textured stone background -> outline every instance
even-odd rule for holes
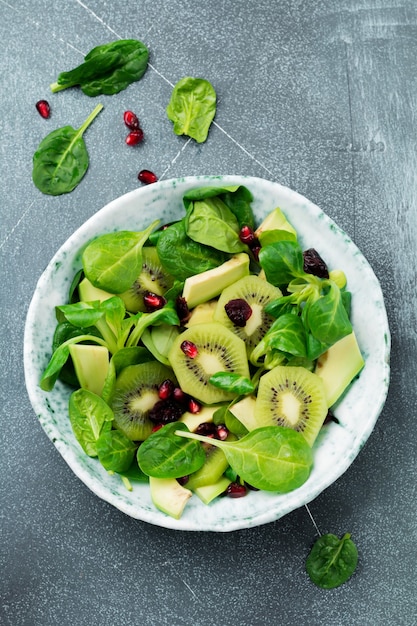
[[[1,307],[1,457],[0,624],[18,626],[143,624],[147,626],[262,626],[272,624],[323,626],[377,625],[411,626],[417,623],[416,574],[416,347],[416,210],[417,10],[415,0],[257,0],[176,0],[109,1],[93,0],[0,0],[1,198],[0,249],[2,262]],[[358,571],[346,585],[330,593],[313,587],[304,571],[304,561],[317,532],[305,508],[265,526],[229,534],[179,533],[132,520],[91,494],[65,464],[37,423],[26,394],[22,361],[25,315],[37,281],[51,257],[70,234],[107,202],[138,186],[137,171],[148,167],[164,178],[196,174],[236,173],[260,176],[290,186],[318,204],[354,239],[374,268],[384,290],[392,334],[392,381],[388,399],[374,432],[352,467],[309,506],[321,532],[351,532],[361,553]],[[49,86],[60,71],[74,67],[93,46],[126,36],[140,39],[149,45],[151,66],[142,80],[116,96],[100,98],[105,108],[86,135],[90,156],[90,170],[75,192],[56,198],[41,195],[31,181],[32,154],[42,138],[52,129],[69,123],[77,128],[92,110],[92,100],[74,89],[51,96]],[[210,79],[219,96],[216,120],[206,144],[198,145],[175,136],[164,112],[174,83],[187,74]],[[138,112],[147,138],[139,149],[126,148],[121,115],[128,107]],[[52,103],[52,117],[45,122],[33,106],[42,97]]]

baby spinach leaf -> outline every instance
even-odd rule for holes
[[[340,540],[335,534],[326,534],[321,536],[315,543],[306,561],[306,570],[312,581],[318,586],[325,589],[333,589],[345,583],[351,576],[357,567],[358,559],[358,554],[357,547],[351,539],[351,535],[347,532]]]
[[[206,459],[206,455],[204,449],[198,441],[187,441],[177,436],[174,431],[185,431],[189,433],[187,426],[183,423],[175,422],[166,425],[148,437],[139,447],[137,457],[139,466],[145,474],[158,478],[178,478],[192,473],[201,468]]]
[[[255,386],[250,379],[235,373],[223,372],[217,372],[210,377],[209,382],[211,384],[218,388],[235,393],[238,395],[243,395],[255,392]]]
[[[220,198],[216,197],[212,197],[199,201],[195,201],[189,206],[185,220],[185,226],[188,237],[197,242],[207,245],[224,252],[232,254],[241,252],[247,248],[241,241],[239,237],[239,225],[236,218],[232,212]]]
[[[50,85],[52,93],[74,86],[80,86],[83,93],[89,96],[96,96],[101,94],[112,95],[124,90],[127,86],[141,78],[147,69],[149,52],[146,46],[138,40],[129,39],[112,42],[95,47],[84,57],[84,62],[72,70],[60,73],[56,82]]]
[[[113,411],[111,409],[101,397],[85,389],[79,389],[71,394],[69,404],[69,415],[72,428],[76,438],[79,443],[88,456],[97,456],[97,441],[103,432],[110,430],[114,417]]]
[[[103,107],[100,103],[89,116],[78,130],[68,126],[54,130],[42,140],[34,154],[32,177],[34,183],[41,192],[51,195],[59,195],[71,192],[80,182],[88,169],[89,158],[83,135],[85,131]]]
[[[115,430],[106,430],[100,434],[96,442],[96,449],[98,458],[100,462],[107,471],[112,471],[122,473],[128,470],[132,463],[138,446],[128,438],[121,431]]]
[[[301,433],[292,429],[278,426],[268,426],[255,429],[237,441],[223,441],[176,429],[175,434],[182,437],[196,440],[214,445],[222,449],[232,469],[246,482],[256,488],[264,490],[286,493],[300,487],[309,477],[313,463],[313,455],[312,450]]]
[[[303,268],[303,253],[299,244],[295,241],[280,240],[261,248],[259,255],[259,261],[261,266],[265,272],[267,280],[275,286],[288,285],[293,278],[297,278],[304,275]]]
[[[141,232],[131,231],[119,231],[102,235],[91,241],[84,250],[82,256],[82,261],[85,275],[94,286],[109,292],[117,294],[125,291],[134,283],[142,268],[142,248],[151,233],[160,221],[155,220],[148,228]]]
[[[191,189],[184,194],[183,201],[187,212],[192,202],[204,200],[208,198],[217,197],[221,199],[235,216],[240,227],[246,224],[254,229],[255,223],[254,215],[251,204],[253,197],[250,191],[245,186],[230,186],[226,187],[199,187]]]
[[[188,77],[184,77],[175,86],[171,95],[170,101],[166,110],[168,118],[174,123],[174,133],[177,135],[186,135],[194,139],[200,143],[206,141],[210,126],[214,118],[216,110],[216,93],[212,85],[206,79]]]
[[[217,267],[227,260],[228,256],[224,253],[192,240],[187,235],[185,228],[185,219],[173,224],[163,231],[158,239],[157,246],[158,255],[161,262],[166,271],[180,281],[183,281],[189,277]]]

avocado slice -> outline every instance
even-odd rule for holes
[[[213,484],[197,487],[193,492],[201,499],[203,503],[207,505],[215,498],[225,492],[227,488],[231,482],[231,480],[224,476],[223,476]]]
[[[249,256],[245,253],[240,253],[233,256],[226,262],[215,268],[187,278],[185,281],[182,295],[185,299],[189,308],[192,309],[201,303],[206,302],[219,295],[224,289],[238,280],[249,274]]]
[[[112,294],[94,286],[86,277],[79,283],[78,288],[79,296],[81,301],[85,302],[104,301],[114,296]]]
[[[175,478],[169,478],[163,479],[161,478],[149,477],[149,483],[152,502],[159,510],[176,519],[180,519],[188,499],[192,496],[192,492],[180,485]]]
[[[72,359],[76,375],[79,383],[81,387],[101,396],[103,389],[109,366],[109,352],[106,347],[98,345],[76,344],[70,344],[69,349],[70,355]]]
[[[187,328],[196,324],[212,322],[213,318],[217,305],[217,300],[210,300],[210,301],[202,303],[196,306],[193,310],[189,319],[185,325]]]
[[[285,230],[291,233],[297,237],[297,233],[293,226],[289,223],[286,217],[279,207],[277,207],[267,215],[267,216],[256,230],[254,235],[259,239],[260,234],[266,231],[275,230]]]
[[[316,365],[315,372],[323,381],[324,383],[328,407],[333,406],[343,393],[351,382],[357,376],[364,366],[364,361],[354,331],[337,342],[318,358]]]
[[[252,431],[259,427],[260,424],[257,421],[255,415],[256,397],[248,395],[241,400],[234,404],[229,407],[230,412],[245,426],[248,431]]]
[[[194,414],[188,411],[183,413],[178,421],[184,423],[188,428],[191,432],[195,432],[199,425],[206,422],[213,422],[213,415],[217,408],[216,406],[203,406],[199,412],[200,413]]]

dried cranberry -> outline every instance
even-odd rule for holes
[[[135,113],[129,110],[128,110],[124,112],[123,119],[126,126],[131,130],[138,130],[140,127],[138,118]]]
[[[201,405],[198,401],[193,398],[189,398],[188,405],[188,411],[193,414],[198,414],[201,410]]]
[[[182,407],[177,403],[168,398],[167,400],[159,400],[149,412],[148,415],[151,421],[157,424],[165,424],[170,423],[176,421],[180,418],[184,411]]]
[[[189,477],[187,474],[186,476],[180,477],[176,479],[179,484],[183,486],[184,485],[189,481]]]
[[[173,393],[175,387],[173,381],[169,379],[166,379],[159,385],[158,390],[158,395],[161,400],[165,400],[169,398]]]
[[[247,488],[246,486],[236,482],[233,482],[228,485],[226,492],[226,495],[232,498],[239,498],[247,495]]]
[[[253,245],[254,245],[257,240],[254,233],[253,229],[249,226],[248,225],[244,225],[240,230],[239,235],[240,240],[245,244],[251,247]]]
[[[198,354],[198,349],[196,345],[192,342],[187,340],[185,340],[181,343],[180,347],[184,354],[190,358],[195,359]]]
[[[318,253],[315,249],[311,248],[303,252],[304,262],[304,272],[314,275],[321,278],[329,278],[329,274],[327,266],[325,262]]]
[[[50,106],[47,100],[39,100],[35,105],[37,110],[41,116],[45,119],[49,118],[50,116]]]
[[[216,437],[216,425],[212,422],[202,422],[195,430],[196,434],[214,438]]]
[[[138,174],[138,180],[143,183],[146,184],[150,184],[158,182],[158,178],[152,171],[148,170],[141,170]]]
[[[143,130],[139,128],[139,129],[131,131],[127,136],[125,140],[126,144],[130,146],[134,146],[141,142],[143,140],[144,136]]]
[[[164,307],[167,301],[163,296],[158,295],[151,292],[147,292],[143,297],[144,304],[148,312],[151,312],[160,309]]]
[[[182,296],[178,296],[176,300],[176,311],[180,321],[180,324],[183,325],[190,319],[190,315],[191,315],[187,302]]]
[[[252,310],[250,306],[246,300],[239,298],[230,300],[224,307],[227,315],[234,324],[239,327],[244,327],[247,321],[252,314]]]

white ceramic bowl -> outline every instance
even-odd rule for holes
[[[315,205],[297,193],[276,183],[257,178],[237,176],[200,176],[162,181],[133,191],[111,202],[92,217],[72,235],[56,254],[39,280],[28,312],[24,340],[24,361],[27,390],[34,410],[45,432],[76,475],[98,496],[132,517],[160,526],[182,530],[230,531],[260,525],[277,519],[312,500],[346,471],[370,435],[386,399],[389,382],[390,336],[381,288],[368,262],[347,235]],[[117,476],[110,476],[96,460],[85,455],[72,433],[67,410],[70,390],[59,381],[50,393],[43,392],[39,386],[40,377],[49,359],[55,323],[54,306],[65,302],[70,284],[75,272],[80,268],[80,248],[94,236],[119,229],[141,230],[157,217],[166,223],[184,215],[182,197],[186,190],[194,187],[209,186],[245,185],[254,195],[253,209],[259,222],[278,205],[297,230],[303,248],[315,247],[332,269],[340,268],[345,271],[352,296],[352,321],[366,364],[360,376],[353,384],[335,411],[340,424],[330,423],[323,428],[314,446],[315,464],[309,479],[302,487],[285,495],[263,492],[253,492],[241,499],[219,498],[207,507],[195,496],[189,500],[182,518],[177,521],[154,508],[147,485],[135,485],[132,491],[128,491]]]

